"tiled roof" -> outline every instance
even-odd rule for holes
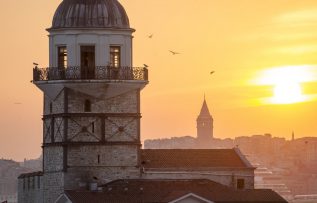
[[[92,202],[97,203],[114,202],[118,203],[123,202],[135,203],[133,202],[170,202],[191,193],[208,200],[218,203],[242,202],[269,203],[287,203],[284,199],[272,190],[264,189],[258,190],[236,190],[231,188],[209,180],[145,180],[140,179],[136,180],[117,180],[109,183],[103,187],[103,191],[98,192],[82,191],[65,191],[65,193],[70,200],[74,203],[83,203]]]
[[[154,168],[160,169],[169,168],[182,168],[184,169],[189,168],[193,168],[197,169],[202,168],[211,168],[215,167],[220,168],[253,168],[244,161],[236,151],[235,149],[144,149],[141,153],[141,163],[145,169]]]
[[[36,171],[38,172],[25,173],[18,176],[18,179],[29,177],[39,176],[43,176],[43,172],[41,171]]]

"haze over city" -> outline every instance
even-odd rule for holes
[[[263,0],[259,1],[245,0],[226,0],[222,1],[208,0],[192,1],[170,0],[120,0],[130,18],[131,27],[138,29],[134,34],[134,51],[133,62],[134,66],[149,65],[149,84],[142,93],[141,140],[165,137],[190,135],[195,136],[196,132],[195,120],[198,114],[205,94],[211,113],[214,118],[214,137],[221,138],[267,133],[290,140],[293,130],[296,137],[317,136],[317,130],[312,122],[317,119],[316,108],[317,40],[317,2],[312,0],[295,1],[289,0]],[[2,26],[0,34],[2,63],[0,107],[1,118],[0,156],[19,160],[38,157],[41,153],[42,131],[41,115],[43,107],[42,93],[31,83],[33,62],[39,63],[40,67],[48,67],[48,41],[46,29],[51,26],[52,15],[61,0],[42,1],[38,0],[26,1],[13,0],[1,2],[0,22]],[[173,55],[170,50],[181,53]]]

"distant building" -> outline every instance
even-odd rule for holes
[[[198,116],[196,121],[197,123],[197,143],[199,147],[203,148],[210,147],[212,139],[213,139],[213,119],[209,111],[205,97],[203,103],[199,116]]]
[[[44,94],[43,131],[43,171],[19,175],[18,199],[19,203],[32,203],[123,202],[173,202],[177,203],[216,202],[269,202],[282,203],[287,202],[272,190],[254,190],[254,168],[237,148],[229,149],[187,149],[153,150],[141,149],[140,121],[141,117],[140,106],[140,92],[148,84],[148,71],[146,67],[132,67],[132,42],[134,29],[130,28],[128,16],[120,3],[116,0],[96,0],[92,1],[74,0],[64,0],[56,10],[51,28],[48,29],[50,46],[49,50],[50,68],[35,67],[33,71],[33,82]],[[197,121],[200,139],[212,139],[212,120],[205,100]]]
[[[31,160],[24,159],[24,161],[20,163],[21,166],[25,168],[31,169],[35,171],[38,171],[43,170],[42,167],[42,156],[38,157],[40,158],[34,159],[29,159]]]
[[[219,148],[217,146],[221,146],[220,148],[231,148],[234,146],[232,140],[227,140],[226,144],[223,140],[215,139],[213,136],[213,118],[209,111],[205,97],[199,114],[196,120],[197,135],[196,138],[190,136],[176,137],[161,139],[145,140],[144,144],[144,148],[163,149],[206,149]]]
[[[20,166],[19,163],[12,160],[2,159],[0,159],[0,202],[4,202],[6,201],[9,203],[16,203],[17,201],[17,192],[18,182],[17,178],[21,173],[25,173],[30,172],[30,169],[25,168]]]

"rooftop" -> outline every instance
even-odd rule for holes
[[[145,169],[150,168],[162,168],[160,169],[169,168],[167,169],[176,168],[193,168],[197,169],[202,168],[250,168],[254,169],[237,149],[142,149],[141,156],[142,164]]]
[[[99,192],[83,191],[65,191],[65,195],[73,202],[79,203],[90,202],[98,203],[111,202],[170,202],[188,195],[215,202],[215,203],[222,202],[230,203],[231,202],[258,202],[265,203],[263,202],[286,203],[286,202],[283,198],[273,191],[268,189],[246,190],[236,190],[212,181],[203,179],[189,180],[149,180],[135,179],[133,180],[117,180],[107,184],[102,187],[103,190]]]

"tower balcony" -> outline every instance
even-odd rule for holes
[[[72,80],[123,80],[144,81],[148,81],[148,69],[145,67],[121,67],[103,66],[87,67],[75,66],[71,66],[66,68],[62,67],[55,67],[41,68],[35,67],[33,70],[33,82],[41,81]]]

